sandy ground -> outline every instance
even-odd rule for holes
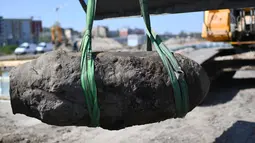
[[[162,122],[151,124],[131,127],[117,131],[110,131],[99,128],[76,127],[72,126],[68,127],[60,127],[48,125],[40,122],[39,120],[27,117],[23,115],[13,115],[11,109],[9,101],[0,101],[0,143],[11,142],[47,142],[51,143],[56,142],[66,143],[73,142],[78,142],[101,143],[108,141],[112,143],[128,143],[132,142],[137,143],[174,143],[178,142],[191,143],[225,142],[232,143],[255,143],[255,88],[254,83],[255,79],[245,78],[246,79],[239,78],[244,76],[248,77],[254,75],[254,72],[240,72],[236,74],[236,79],[223,83],[214,85],[204,103],[197,107],[184,118],[182,119],[169,119]]]
[[[73,126],[65,127],[58,127],[45,124],[36,119],[27,117],[23,115],[13,115],[8,101],[0,101],[0,143],[14,142],[29,143],[45,142],[50,143],[68,143],[72,142],[77,143],[103,143],[107,142],[112,143],[191,143],[208,143],[212,142],[227,143],[255,143],[255,78],[250,78],[251,76],[255,77],[255,72],[239,72],[235,75],[235,79],[226,82],[216,83],[212,85],[211,90],[204,102],[189,113],[182,119],[169,119],[162,122],[139,126],[135,126],[116,131],[110,131],[99,128],[77,127]]]

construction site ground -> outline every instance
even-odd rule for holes
[[[71,142],[84,143],[102,143],[106,142],[117,143],[180,143],[208,143],[212,142],[229,143],[255,143],[255,71],[240,71],[235,74],[233,79],[223,82],[214,81],[207,97],[203,103],[187,114],[186,118],[178,119],[170,119],[156,123],[126,128],[121,130],[111,131],[100,128],[77,127],[75,126],[62,127],[49,125],[42,123],[36,119],[27,117],[23,115],[13,115],[11,109],[10,102],[7,100],[0,100],[0,143],[13,142],[28,142],[67,143]],[[209,56],[205,54],[213,54],[212,51],[204,53],[192,51],[194,52],[184,54],[200,63],[203,56]]]

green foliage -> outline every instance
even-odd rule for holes
[[[39,42],[51,42],[51,37],[47,36],[40,36],[39,38]]]
[[[6,45],[8,46],[4,46],[0,47],[0,54],[6,55],[11,54],[12,54],[17,47],[16,45]]]

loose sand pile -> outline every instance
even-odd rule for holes
[[[121,50],[124,46],[122,44],[111,38],[105,38],[95,37],[92,39],[92,43],[93,51],[104,51],[117,50]],[[78,44],[79,48],[81,43],[81,42],[81,38]]]

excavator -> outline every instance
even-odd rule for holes
[[[52,44],[55,44],[57,48],[58,47],[59,47],[63,41],[63,35],[62,37],[63,33],[63,32],[62,28],[61,28],[59,23],[55,23],[51,28],[51,38]]]
[[[203,63],[208,72],[210,76],[215,78],[220,77],[225,80],[233,77],[237,70],[254,70],[255,54],[254,50],[255,40],[255,11],[254,7],[247,7],[243,8],[223,9],[210,10],[204,11],[204,19],[201,36],[208,41],[213,42],[225,42],[231,44],[233,48],[229,49],[219,49],[217,54],[212,57]]]
[[[62,45],[64,45],[64,47],[71,47],[73,44],[72,38],[69,38],[66,34],[64,29],[62,28],[61,27],[59,23],[57,21],[51,28],[51,40],[52,44],[56,45],[55,46],[55,49],[57,49]]]
[[[221,79],[226,79],[231,78],[235,74],[237,70],[255,70],[255,65],[253,49],[255,44],[255,0],[147,0],[148,8],[148,12],[152,15],[183,13],[192,12],[204,12],[204,21],[202,27],[202,33],[201,35],[205,40],[215,42],[225,42],[231,44],[233,48],[228,48],[204,49],[198,50],[204,58],[199,62],[205,69],[212,80],[221,76]],[[136,16],[141,16],[141,12],[139,2],[139,0],[130,0],[126,1],[114,0],[102,1],[104,0],[98,0],[96,5],[95,20],[101,20],[113,18]],[[79,0],[86,13],[88,3],[83,0]],[[150,51],[151,47],[147,39],[147,50]],[[204,52],[209,53],[207,56]]]
[[[70,38],[70,33],[68,37],[64,29],[62,28],[58,18],[59,13],[58,13],[60,8],[63,8],[63,5],[61,6],[56,7],[55,11],[56,13],[56,17],[57,17],[55,22],[51,28],[51,40],[52,44],[56,45],[55,46],[54,49],[58,49],[63,43],[65,47],[71,46],[73,44],[72,41],[73,43],[71,36]]]

